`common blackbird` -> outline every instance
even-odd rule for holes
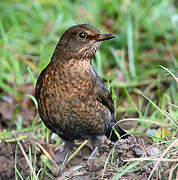
[[[114,34],[108,33],[104,34],[92,26],[87,24],[79,24],[66,30],[60,39],[53,54],[50,62],[47,66],[41,73],[36,84],[36,98],[38,102],[38,109],[40,117],[46,126],[64,140],[67,145],[68,149],[65,160],[62,165],[61,172],[63,171],[67,159],[72,150],[75,140],[82,139],[80,140],[89,139],[93,143],[94,147],[98,147],[102,143],[101,138],[104,134],[112,141],[117,141],[118,139],[117,133],[113,131],[113,126],[122,138],[127,138],[129,135],[116,124],[115,111],[113,100],[103,81],[91,65],[91,61],[98,47],[103,41],[115,38]]]

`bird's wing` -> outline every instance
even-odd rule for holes
[[[97,97],[96,98],[96,99],[110,110],[111,114],[114,114],[115,112],[114,104],[111,94],[106,87],[103,81],[98,75],[94,69],[95,76],[96,80],[95,78],[95,83],[94,83],[95,85],[94,90]]]
[[[97,95],[97,100],[100,102],[110,110],[111,114],[114,114],[115,111],[114,104],[112,97],[110,93],[106,87],[103,81],[102,80],[98,83],[100,84],[100,88],[97,94],[98,96]]]

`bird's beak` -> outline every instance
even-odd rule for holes
[[[116,37],[114,34],[110,33],[102,33],[98,34],[98,35],[96,39],[96,42],[101,41],[103,41],[111,39]]]

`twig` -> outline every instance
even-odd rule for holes
[[[33,176],[34,176],[35,180],[38,180],[38,178],[35,172],[29,159],[26,154],[26,153],[23,148],[19,140],[18,143],[18,144],[21,150],[23,155],[24,155],[25,159],[26,160],[29,167],[32,172]]]
[[[148,160],[153,161],[162,161],[167,162],[165,161],[170,162],[178,162],[178,157],[177,159],[173,159],[161,158],[153,158],[149,157],[151,158],[133,158],[126,160],[122,160],[126,162],[135,161],[150,161]]]
[[[178,78],[168,69],[161,65],[158,65],[165,70],[170,74],[171,74],[171,75],[175,80],[178,84]]]
[[[157,122],[150,120],[139,118],[141,119],[137,118],[127,118],[125,119],[120,120],[116,123],[131,121],[136,121],[149,123],[159,125],[157,126],[167,127],[170,125],[167,123]]]
[[[75,151],[71,154],[67,161],[68,161],[68,162],[76,156],[77,153],[78,155],[78,153],[85,145],[86,143],[87,145],[88,140],[85,140]]]
[[[178,143],[178,139],[177,139],[171,143],[170,146],[167,147],[167,148],[163,153],[160,158],[159,158],[154,166],[154,167],[149,176],[148,180],[152,179],[151,178],[151,177],[156,169],[161,160],[166,154],[174,145]]]

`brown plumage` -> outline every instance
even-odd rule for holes
[[[86,24],[81,24],[69,28],[62,36],[57,45],[50,62],[47,66],[41,73],[37,81],[36,88],[36,96],[38,103],[38,108],[41,119],[49,129],[61,137],[66,143],[71,151],[75,140],[80,139],[90,139],[95,146],[100,145],[101,141],[101,136],[106,135],[112,141],[116,141],[119,139],[112,129],[116,122],[115,119],[115,112],[113,100],[103,81],[98,75],[91,65],[91,60],[100,44],[104,41],[116,37],[112,34],[104,34],[90,25]],[[123,138],[128,137],[128,134],[117,125],[114,127]]]

